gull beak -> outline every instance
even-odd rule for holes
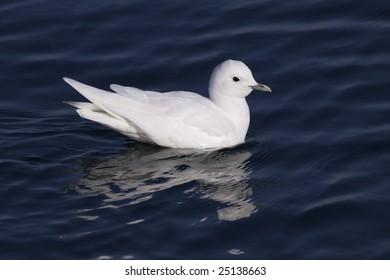
[[[271,88],[266,85],[262,84],[258,84],[250,87],[254,90],[258,90],[266,92],[272,93],[272,92]]]

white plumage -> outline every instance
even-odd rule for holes
[[[79,116],[97,122],[110,128],[135,140],[173,148],[213,149],[233,146],[244,142],[249,124],[249,110],[245,97],[254,89],[271,92],[270,88],[255,81],[249,68],[243,63],[239,61],[227,60],[215,68],[210,79],[209,90],[210,100],[195,93],[183,91],[175,91],[162,93],[117,85],[110,86],[114,93],[86,85],[68,78],[63,79],[91,102],[65,102],[77,108]]]

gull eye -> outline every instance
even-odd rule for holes
[[[233,81],[236,82],[240,81],[241,80],[237,77],[233,77]]]

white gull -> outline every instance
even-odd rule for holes
[[[209,84],[209,90],[210,100],[196,93],[184,91],[175,91],[162,93],[153,91],[146,91],[132,87],[126,87],[113,84],[109,86],[114,92],[105,91],[76,81],[69,78],[64,78],[65,81],[91,102],[65,102],[77,108],[78,115],[83,118],[100,123],[134,140],[174,148],[215,149],[234,146],[244,142],[250,122],[250,115],[248,105],[245,99],[254,89],[268,92],[272,92],[268,86],[257,83],[253,77],[251,70],[242,61],[227,60],[216,67],[211,76]]]

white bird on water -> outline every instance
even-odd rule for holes
[[[132,87],[126,87],[113,84],[109,86],[114,92],[105,91],[76,81],[69,78],[64,78],[65,81],[91,102],[65,102],[77,108],[77,113],[83,118],[95,121],[135,140],[172,148],[216,149],[234,146],[244,142],[250,122],[249,108],[245,98],[254,90],[260,90],[266,92],[272,92],[268,86],[256,82],[250,69],[241,61],[227,60],[216,67],[212,73],[209,84],[209,99],[192,92],[182,91],[162,92],[146,91]]]

